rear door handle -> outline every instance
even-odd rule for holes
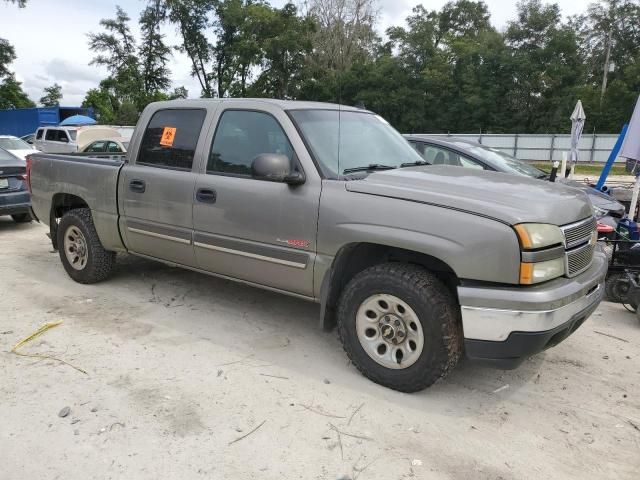
[[[146,184],[143,180],[139,180],[138,179],[134,180],[130,180],[129,186],[130,190],[136,192],[140,193],[144,193],[146,189]]]
[[[217,199],[217,194],[215,190],[211,189],[198,189],[196,193],[196,197],[197,201],[204,203],[215,203]]]

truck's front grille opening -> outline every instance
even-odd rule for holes
[[[577,275],[588,268],[591,264],[595,250],[594,233],[596,230],[596,219],[592,217],[583,221],[561,227],[565,237],[566,252],[565,256],[566,260],[566,274],[570,277]]]

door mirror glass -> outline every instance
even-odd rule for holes
[[[269,153],[265,153],[257,156],[253,159],[251,167],[251,174],[254,179],[292,184],[292,185],[304,183],[304,175],[299,172],[291,170],[291,162],[286,155]]]

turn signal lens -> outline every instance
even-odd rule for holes
[[[552,260],[536,263],[520,263],[520,284],[529,285],[547,281],[564,275],[565,271],[564,258],[560,257]]]

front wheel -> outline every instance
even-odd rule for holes
[[[405,392],[414,392],[424,389],[446,375],[456,364],[462,352],[462,335],[459,309],[452,294],[437,277],[423,268],[415,265],[395,263],[388,263],[375,266],[365,270],[354,277],[345,288],[340,299],[338,313],[339,332],[345,351],[353,363],[367,378],[386,387]]]
[[[94,226],[90,210],[86,208],[71,210],[65,213],[57,227],[57,242],[60,258],[65,269],[69,276],[77,282],[87,284],[95,283],[105,279],[109,276],[115,263],[115,253],[104,249],[100,241]]]

